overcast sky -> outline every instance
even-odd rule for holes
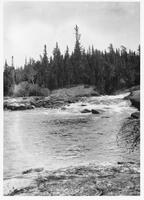
[[[123,45],[130,49],[137,50],[140,40],[140,11],[138,2],[133,3],[119,2],[69,2],[40,2],[6,2],[4,5],[4,57],[7,58],[9,65],[13,54],[14,58],[14,62],[17,67],[24,64],[25,57],[32,57],[35,59],[39,59],[39,55],[43,53],[43,47],[45,43],[47,46],[48,55],[51,55],[57,41],[62,52],[66,50],[66,45],[68,45],[70,50],[73,50],[75,41],[74,32],[74,27],[76,24],[79,26],[81,35],[81,44],[86,48],[93,44],[96,49],[105,50],[109,45],[111,43],[117,48]]]

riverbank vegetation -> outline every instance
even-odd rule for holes
[[[48,91],[39,87],[39,94],[43,92],[45,92],[42,94],[47,94],[46,98],[45,95],[40,95],[38,96],[34,95],[25,97],[24,98],[22,94],[26,94],[23,92],[27,91],[26,95],[27,94],[31,91],[27,88],[20,88],[19,93],[18,91],[19,96],[17,95],[14,97],[4,97],[4,109],[15,110],[21,110],[32,109],[36,107],[53,108],[58,108],[68,104],[76,102],[83,99],[83,97],[95,96],[99,96],[99,94],[96,90],[95,87],[89,86],[79,85],[74,87],[68,88],[58,89],[51,91],[50,95],[49,93],[49,89]]]
[[[39,60],[35,60],[31,57],[27,62],[27,58],[23,67],[15,68],[13,61],[13,55],[11,65],[8,65],[7,61],[5,61],[4,72],[4,96],[48,96],[51,90],[67,87],[68,88],[80,84],[91,85],[95,86],[98,92],[102,94],[110,94],[114,92],[123,88],[128,88],[140,84],[140,45],[137,51],[128,50],[123,46],[120,48],[115,49],[112,44],[110,44],[107,51],[101,51],[94,48],[94,46],[89,47],[87,51],[84,47],[83,47],[80,40],[81,36],[79,32],[79,28],[76,24],[75,31],[75,45],[74,50],[70,53],[68,45],[64,54],[61,53],[58,43],[56,43],[52,56],[48,55],[46,45],[44,45],[44,51]]]

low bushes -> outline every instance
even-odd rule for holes
[[[26,81],[23,81],[25,82],[21,82],[20,84],[14,86],[14,88],[13,95],[17,97],[33,96],[47,96],[51,93],[50,92],[48,88],[42,88],[40,87],[36,84],[31,84]]]

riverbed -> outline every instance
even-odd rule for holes
[[[114,165],[120,162],[130,162],[139,163],[140,160],[139,155],[139,151],[130,152],[124,147],[119,145],[117,141],[117,135],[122,125],[131,114],[136,111],[136,108],[132,107],[130,101],[122,99],[129,94],[127,93],[124,94],[111,96],[87,97],[82,99],[81,101],[67,105],[62,108],[54,109],[38,108],[34,110],[16,111],[4,111],[4,179],[15,179],[13,178],[20,175],[27,170],[37,168],[42,168],[46,170],[58,170],[62,168],[77,167],[81,165],[85,166],[89,164],[104,165],[102,166],[110,165]],[[80,112],[85,109],[95,109],[99,111],[99,114],[85,113]]]

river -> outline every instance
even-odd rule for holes
[[[83,98],[83,101],[68,105],[63,109],[52,109],[38,108],[33,110],[19,111],[4,111],[4,179],[11,178],[20,174],[25,170],[32,168],[37,168],[42,167],[49,170],[52,170],[64,167],[83,165],[90,163],[101,164],[114,164],[120,161],[130,161],[139,162],[139,157],[137,153],[133,153],[132,155],[122,147],[117,144],[117,134],[125,120],[129,117],[131,113],[136,111],[136,108],[130,106],[130,102],[128,100],[124,100],[123,97],[129,94],[120,94],[122,95],[93,97]],[[96,109],[100,110],[100,114],[84,113],[80,113],[84,109]]]

